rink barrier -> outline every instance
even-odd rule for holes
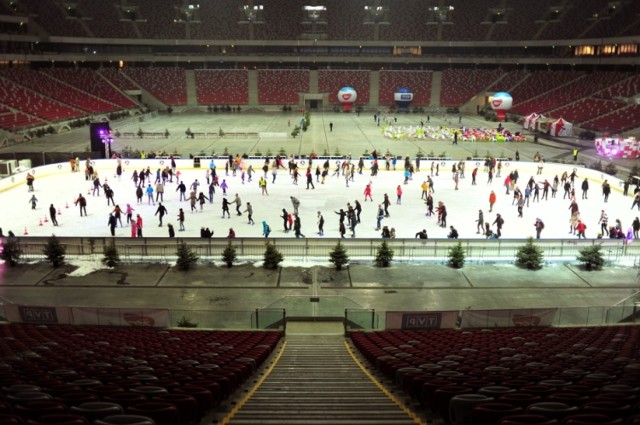
[[[177,246],[184,240],[202,262],[219,263],[223,251],[231,241],[240,261],[262,261],[267,241],[275,246],[286,259],[321,261],[328,261],[329,254],[340,240],[351,260],[372,261],[383,239],[355,238],[351,239],[325,238],[268,238],[236,238],[231,240],[226,238],[167,238],[85,237],[59,237],[60,242],[66,249],[66,258],[100,260],[103,256],[104,247],[114,242],[122,260],[133,262],[145,261],[165,263],[175,263]],[[498,261],[514,262],[517,251],[526,242],[521,239],[427,239],[386,239],[387,244],[394,250],[394,261],[426,261],[447,262],[450,249],[460,241],[465,252],[467,261],[479,263]],[[621,239],[542,239],[535,242],[543,251],[545,261],[574,259],[584,247],[601,243],[603,255],[608,264],[634,264],[640,261],[640,243]],[[28,260],[44,260],[43,249],[48,241],[48,237],[18,237],[22,258]]]
[[[73,175],[84,175],[85,158],[80,158],[80,173],[71,173],[69,162],[61,163],[55,163],[24,170],[7,177],[0,179],[0,192],[15,188],[26,184],[27,171],[36,176],[34,184],[37,190],[39,180],[49,176],[62,174]],[[578,173],[578,182],[588,178],[594,190],[598,190],[599,186],[607,179],[610,183],[612,190],[622,192],[623,180],[600,171],[586,168],[576,168],[574,164],[562,164],[547,162],[544,166],[544,175],[549,176],[555,174],[559,176],[564,172],[576,169]],[[189,159],[174,159],[178,170],[188,170],[201,169],[203,173],[209,168],[209,162],[213,159],[218,173],[224,173],[225,163],[229,157],[217,156],[195,156]],[[123,179],[129,179],[134,170],[140,170],[149,167],[153,171],[164,168],[170,165],[169,157],[163,156],[158,158],[148,159],[121,159]],[[477,166],[478,158],[463,160],[452,160],[448,158],[440,158],[422,157],[421,162],[421,169],[423,173],[429,170],[432,162],[439,163],[441,172],[448,172],[453,164],[466,163],[466,172],[470,174],[476,165],[481,173],[484,168],[483,164]],[[503,163],[503,179],[507,170],[516,169],[524,179],[526,175],[536,175],[538,163],[526,161]],[[114,159],[91,159],[92,164],[99,175],[109,178],[113,178],[118,162]],[[242,161],[245,167],[252,165],[257,177],[261,175],[265,159],[269,158],[270,170],[275,154],[270,156],[250,157]],[[326,160],[330,160],[330,168],[334,169],[337,163],[347,160],[346,156],[337,157],[333,156],[319,156],[311,159],[313,167],[322,166]],[[364,158],[364,177],[370,176],[370,167],[372,163],[372,158]],[[296,162],[303,168],[307,168],[310,157],[295,157]],[[379,171],[385,172],[385,161],[383,157],[378,158]],[[286,171],[288,156],[282,156],[282,164]],[[357,167],[360,157],[354,156],[351,160]],[[397,171],[401,169],[401,165],[396,164]]]

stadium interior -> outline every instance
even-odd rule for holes
[[[318,276],[318,266],[286,279],[281,268],[276,277],[241,268],[250,285],[236,287],[222,282],[232,273],[208,269],[178,277],[163,266],[149,274],[158,265],[142,261],[75,279],[39,264],[0,267],[0,311],[5,322],[0,327],[0,425],[116,425],[269,424],[640,425],[640,299],[637,274],[640,258],[590,276],[576,267],[562,266],[566,283],[479,263],[467,274],[454,272],[469,288],[450,287],[451,275],[432,271],[426,262],[410,283]],[[306,110],[322,116],[322,125],[352,123],[354,114],[400,116],[415,126],[428,115],[436,126],[459,122],[498,126],[489,101],[495,92],[508,92],[514,101],[505,118],[515,133],[524,117],[534,112],[573,123],[574,138],[555,138],[535,129],[518,149],[522,152],[592,149],[594,137],[635,137],[640,126],[640,0],[627,0],[247,0],[0,0],[0,158],[47,163],[46,152],[66,167],[70,156],[102,158],[105,152],[89,152],[89,124],[108,122],[148,151],[154,151],[153,138],[165,139],[183,158],[211,148],[206,140],[225,136],[215,123],[196,130],[201,147],[177,148],[193,134],[183,133],[183,124],[218,117],[238,129],[255,114],[299,119]],[[235,131],[250,155],[290,143],[289,129],[281,118],[284,137],[260,141],[259,132]],[[344,86],[355,90],[358,99],[347,108],[336,95]],[[399,87],[412,89],[411,106],[398,107],[396,96]],[[151,116],[157,131],[143,136],[134,131]],[[637,165],[636,159],[616,163],[627,170]],[[277,294],[287,294],[289,303],[271,302]],[[335,150],[350,141],[342,138],[327,150]],[[415,152],[414,145],[399,150],[403,156]],[[414,300],[413,304],[398,302],[396,296]],[[580,320],[563,323],[560,314]],[[165,274],[175,280],[160,285]]]

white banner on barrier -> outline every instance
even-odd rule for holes
[[[168,310],[162,309],[128,309],[106,308],[78,307],[72,308],[74,324],[79,325],[129,326],[162,327],[169,327],[169,314]]]
[[[440,329],[447,329],[455,327],[458,319],[458,311],[438,311],[432,312],[421,311],[417,312],[387,312],[385,319],[385,329],[417,330]]]
[[[466,310],[462,312],[462,319],[461,328],[518,327],[551,326],[555,317],[557,309],[553,308],[547,308],[545,309],[516,309],[494,310]]]

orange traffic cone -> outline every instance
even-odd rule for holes
[[[24,236],[28,235],[27,227],[25,226],[23,235],[26,235]]]
[[[41,219],[39,221],[39,226],[43,226],[43,223]]]
[[[58,210],[58,215],[61,215],[61,211],[59,207]]]
[[[44,221],[46,224],[48,222],[48,218],[45,214]]]
[[[67,201],[65,208],[68,209],[69,207],[69,205]]]

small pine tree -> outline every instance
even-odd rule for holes
[[[516,255],[516,264],[520,267],[525,268],[531,270],[537,270],[542,268],[543,264],[543,250],[533,242],[535,241],[533,239],[531,236],[526,243],[518,248]]]
[[[184,271],[188,270],[197,262],[199,258],[185,242],[181,242],[178,246],[176,254],[178,258],[177,259],[176,264],[179,270]]]
[[[113,242],[104,247],[103,254],[102,263],[106,265],[107,267],[111,268],[115,267],[120,264],[121,261],[119,256],[119,252],[117,248]]]
[[[278,251],[276,247],[267,242],[266,247],[264,254],[264,261],[263,266],[264,268],[274,270],[278,268],[280,263],[283,261],[283,255]]]
[[[19,246],[18,241],[14,238],[8,238],[4,240],[2,245],[2,249],[0,253],[0,259],[4,260],[8,265],[12,267],[17,265],[22,252]]]
[[[378,247],[377,252],[375,258],[375,264],[379,267],[389,267],[392,260],[393,260],[394,250],[389,247],[386,241],[383,241],[381,245]]]
[[[346,251],[345,247],[339,241],[332,251],[330,252],[330,256],[329,261],[336,266],[336,270],[340,271],[343,265],[345,265],[349,262],[349,258]]]
[[[52,263],[52,267],[56,268],[60,266],[64,263],[66,249],[60,242],[58,238],[54,234],[48,239],[47,243],[43,249],[43,253],[45,254],[47,260]]]
[[[231,245],[231,242],[229,242],[227,247],[223,250],[222,257],[222,261],[226,264],[228,268],[232,268],[233,264],[237,259],[236,248]]]
[[[466,254],[464,249],[460,241],[458,243],[451,247],[448,252],[449,262],[448,260],[448,265],[453,268],[459,269],[463,267],[464,265]]]
[[[599,270],[603,267],[604,263],[604,259],[602,255],[601,249],[602,247],[600,243],[595,245],[588,246],[579,250],[579,255],[576,257],[578,261],[582,263],[586,270],[590,271],[595,270]]]

